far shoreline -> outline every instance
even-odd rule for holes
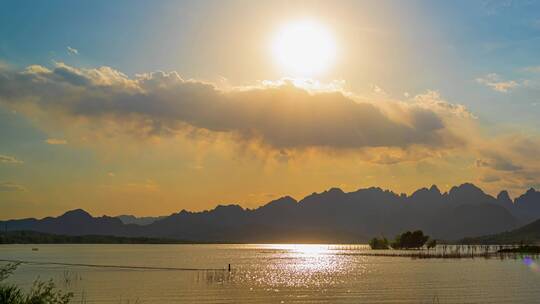
[[[368,241],[350,242],[285,241],[242,242],[238,241],[210,241],[180,240],[168,238],[138,237],[131,237],[107,235],[77,235],[77,236],[53,234],[33,231],[8,231],[6,232],[0,232],[0,245],[63,245],[97,245],[101,244],[122,245],[319,245],[328,246],[369,246]],[[490,244],[480,242],[476,244],[461,241],[450,241],[438,240],[438,245],[443,246],[517,246],[525,244],[518,242],[509,242],[505,244],[496,243]],[[425,249],[414,250],[408,249],[411,251],[420,251]],[[527,244],[531,246],[536,244]]]

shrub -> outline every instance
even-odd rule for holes
[[[45,282],[37,280],[34,283],[28,294],[24,294],[18,286],[2,282],[9,277],[16,269],[19,265],[19,263],[10,263],[0,268],[0,304],[68,304],[73,296],[73,293],[65,293],[56,289],[56,287],[52,280]]]

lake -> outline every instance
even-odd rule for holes
[[[518,258],[512,259],[416,259],[397,257],[381,257],[360,255],[368,250],[365,246],[341,245],[0,245],[0,259],[14,259],[45,263],[43,264],[22,264],[9,281],[29,287],[35,278],[53,279],[59,287],[75,293],[74,303],[540,303],[540,275],[538,261]],[[174,268],[189,268],[194,270],[132,269],[55,265],[46,263],[62,263]],[[231,272],[225,270],[230,262],[232,268]],[[32,247],[38,247],[39,251],[33,251]]]

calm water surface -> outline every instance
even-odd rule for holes
[[[206,271],[142,270],[50,265],[22,265],[10,281],[29,287],[37,276],[46,279],[52,278],[61,288],[75,292],[75,303],[540,303],[540,274],[537,262],[519,259],[420,259],[362,256],[357,254],[367,250],[356,246],[334,245],[39,245],[39,251],[33,251],[31,245],[0,245],[0,259],[17,259],[29,261],[134,266],[225,269],[231,263],[234,271],[214,270]]]

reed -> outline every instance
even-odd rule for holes
[[[383,250],[374,250],[352,253],[348,253],[351,255],[368,256],[391,257],[400,257],[416,259],[468,259],[481,258],[488,259],[492,258],[505,259],[514,259],[521,258],[525,256],[533,258],[540,258],[540,252],[532,250],[528,247],[521,247],[517,245],[439,245],[434,249],[400,250],[393,251]]]

